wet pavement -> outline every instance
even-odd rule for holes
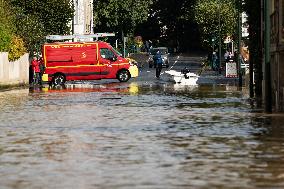
[[[241,89],[233,85],[223,85],[206,83],[195,86],[184,86],[168,82],[167,77],[164,73],[159,81],[154,78],[154,70],[144,67],[140,73],[140,77],[124,83],[106,80],[89,82],[70,82],[64,87],[23,89],[0,92],[0,189],[36,189],[40,188],[45,189],[89,189],[93,188],[104,189],[114,188],[123,189],[136,189],[152,188],[170,189],[245,188],[251,189],[266,188],[284,188],[284,115],[267,115],[260,112],[253,101],[249,99],[246,88]],[[193,58],[183,62],[180,58],[176,64],[182,67],[188,62],[194,63]]]

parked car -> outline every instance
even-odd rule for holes
[[[157,67],[156,66],[153,59],[154,55],[158,52],[156,51],[160,51],[161,55],[163,61],[162,66],[168,68],[169,66],[169,61],[168,57],[169,53],[168,52],[168,48],[166,47],[158,47],[150,49],[149,56],[148,60],[147,61],[149,65],[149,68],[155,67],[153,68]]]

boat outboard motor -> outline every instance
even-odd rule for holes
[[[185,67],[185,68],[181,70],[181,73],[184,74],[185,79],[188,79],[190,77],[186,75],[188,74],[186,73],[190,73],[190,70],[189,69]]]

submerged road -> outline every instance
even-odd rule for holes
[[[140,71],[140,76],[125,83],[120,83],[115,80],[107,80],[83,82],[69,82],[65,87],[51,88],[39,88],[23,89],[0,92],[0,189],[39,189],[76,189],[142,189],[146,188],[165,189],[191,189],[224,188],[229,189],[244,188],[249,189],[270,188],[284,188],[284,129],[283,124],[284,118],[278,115],[264,115],[257,110],[254,103],[249,99],[246,90],[241,90],[233,85],[205,83],[197,86],[183,86],[168,82],[166,74],[163,74],[160,80],[156,80],[154,70],[144,66]],[[198,72],[200,61],[198,57],[178,57],[171,57],[171,68],[178,70],[188,65],[192,71]]]

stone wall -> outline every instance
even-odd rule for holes
[[[19,59],[13,62],[9,62],[8,57],[8,53],[4,52],[0,52],[0,85],[11,85],[24,84],[28,84],[29,82],[29,55],[28,53],[24,55]]]

